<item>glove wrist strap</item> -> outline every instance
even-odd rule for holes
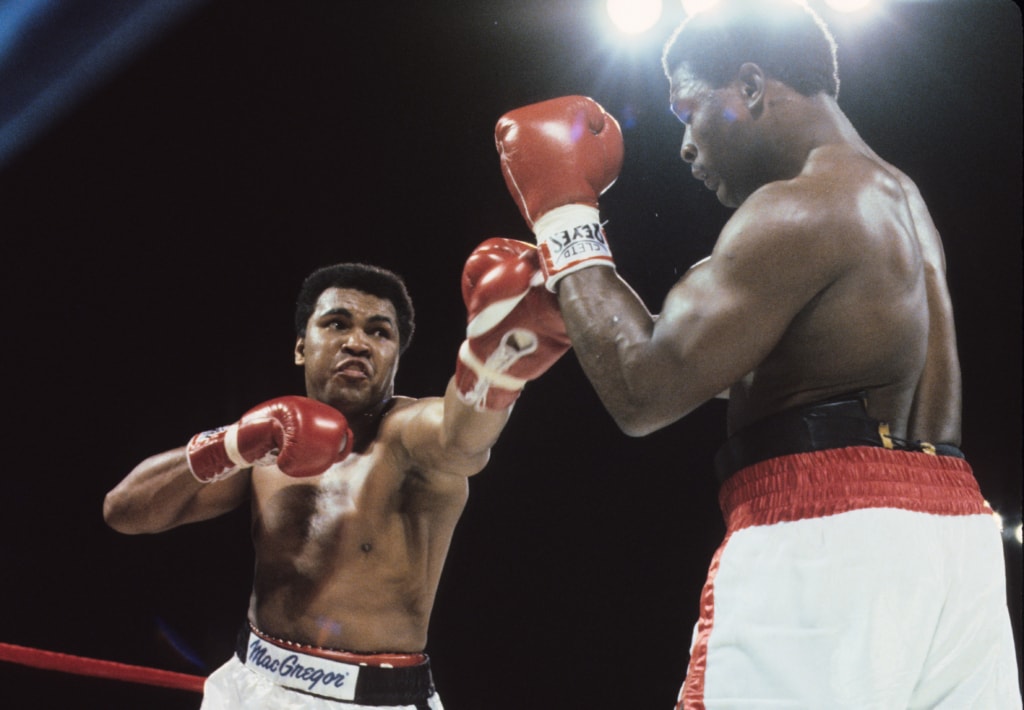
[[[196,435],[190,441],[186,451],[186,459],[190,471],[197,480],[203,483],[208,483],[221,480],[235,473],[250,464],[241,454],[238,448],[238,425],[236,423],[229,426],[206,431]],[[220,456],[212,455],[209,447],[220,448],[227,460],[220,465],[219,470],[208,470],[209,464],[199,464],[193,457],[199,457],[216,460]],[[200,453],[205,447],[208,453],[205,457]]]
[[[580,269],[595,266],[616,267],[602,227],[598,208],[589,205],[571,204],[551,210],[538,219],[533,226],[541,256],[542,267],[547,277],[545,284],[548,290],[554,292],[558,281],[565,276]]]
[[[242,467],[247,466],[251,463],[245,459],[241,454],[238,447],[238,424],[236,423],[227,427],[224,434],[224,442],[225,452],[230,460],[237,466]]]

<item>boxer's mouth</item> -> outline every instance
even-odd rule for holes
[[[703,183],[708,190],[717,190],[719,183],[718,178],[708,173],[701,168],[695,166],[692,170],[693,177]]]
[[[354,359],[350,359],[342,362],[335,370],[336,373],[346,378],[361,379],[366,379],[372,374],[369,366],[365,361]]]

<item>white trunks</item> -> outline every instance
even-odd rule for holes
[[[970,709],[1021,710],[1015,649],[1007,606],[1002,538],[967,463],[963,459],[870,447],[853,447],[781,456],[746,467],[726,480],[719,495],[727,526],[726,538],[714,556],[701,600],[700,618],[694,633],[689,670],[676,707],[687,710],[793,709],[822,710]]]

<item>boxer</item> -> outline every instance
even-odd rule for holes
[[[668,293],[656,318],[617,272],[598,199],[616,181],[623,158],[622,136],[615,118],[587,96],[562,97],[515,109],[498,120],[495,139],[506,184],[541,251],[546,286],[556,294],[576,356],[609,413],[626,434],[639,437],[672,424],[724,390],[728,390],[727,441],[716,458],[728,533],[711,564],[678,708],[786,707],[815,708],[1021,708],[1015,653],[1007,609],[1001,539],[960,447],[960,370],[941,239],[915,184],[865,144],[839,105],[835,43],[823,21],[802,3],[768,0],[722,0],[714,10],[689,17],[673,34],[662,55],[672,110],[684,126],[680,155],[689,170],[733,212],[707,258],[690,268]],[[629,248],[624,232],[616,231],[615,242]]]
[[[252,408],[235,423],[197,434],[185,445],[145,459],[105,497],[104,517],[112,528],[127,534],[153,533],[215,517],[250,501],[256,562],[248,616],[239,634],[236,654],[206,680],[203,709],[340,708],[438,709],[443,706],[435,689],[425,648],[430,615],[449,544],[468,495],[468,479],[481,471],[524,386],[544,373],[570,348],[554,295],[544,288],[539,256],[533,244],[493,238],[471,253],[463,271],[462,290],[468,313],[467,335],[444,396],[415,399],[393,393],[400,356],[409,345],[414,329],[413,307],[401,277],[380,267],[343,263],[317,270],[305,280],[297,300],[294,362],[304,369],[306,396],[284,395]]]

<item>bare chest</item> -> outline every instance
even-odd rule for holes
[[[304,479],[291,479],[272,469],[260,472],[261,476],[254,476],[254,535],[258,546],[297,554],[302,550],[330,548],[336,552],[346,550],[368,552],[381,545],[400,528],[403,490],[402,475],[374,455],[352,455],[320,476]]]

